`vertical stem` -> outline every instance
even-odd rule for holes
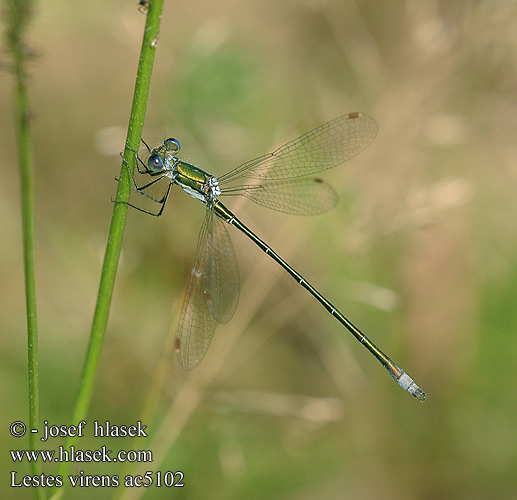
[[[27,327],[28,357],[29,430],[29,446],[31,450],[37,450],[39,445],[37,434],[30,432],[31,429],[39,429],[39,379],[38,356],[38,335],[34,259],[34,189],[31,121],[31,112],[27,84],[26,64],[29,57],[29,50],[22,40],[27,26],[30,20],[33,2],[29,0],[8,3],[8,41],[13,57],[13,70],[16,80],[15,96],[16,108],[17,141],[21,183],[23,242]],[[33,476],[41,474],[41,467],[39,462],[33,461],[30,465]],[[35,494],[38,499],[45,499],[44,491],[40,488],[35,488]]]
[[[30,429],[39,429],[39,369],[38,365],[39,349],[34,260],[34,197],[32,159],[32,142],[30,126],[29,108],[27,88],[24,81],[19,79],[17,83],[18,133],[18,144],[20,159],[22,198],[23,244],[24,260],[28,342],[28,381],[29,403],[29,419]],[[38,435],[31,432],[29,436],[30,449],[35,450],[39,447]],[[31,468],[34,474],[41,474],[41,467],[39,462],[31,462]],[[41,489],[37,489],[36,494],[37,498],[46,498]]]
[[[87,413],[93,390],[95,378],[107,323],[124,230],[127,205],[123,203],[114,203],[113,210],[100,282],[97,301],[91,328],[90,340],[81,377],[79,389],[71,421],[72,426],[86,419]],[[134,155],[128,148],[138,149],[139,143],[141,137],[148,97],[155,52],[157,45],[163,4],[163,0],[151,0],[147,15],[136,81],[124,155],[127,162],[134,169]],[[124,161],[121,166],[120,179],[117,190],[116,201],[128,201],[130,193],[130,179]],[[68,484],[67,476],[71,467],[71,462],[62,462],[58,469],[58,475],[63,476],[63,483]],[[65,440],[64,448],[68,449],[76,443],[78,437],[70,437]],[[63,493],[64,487],[53,490],[52,500],[60,498]]]

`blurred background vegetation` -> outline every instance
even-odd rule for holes
[[[129,472],[182,470],[185,488],[95,489],[95,498],[136,498],[313,499],[515,499],[517,460],[516,390],[517,320],[517,145],[517,8],[514,1],[275,0],[166,1],[144,136],[153,145],[172,135],[181,140],[184,158],[217,175],[347,111],[365,110],[377,119],[381,131],[372,146],[352,162],[323,175],[337,187],[341,204],[326,216],[307,218],[279,214],[232,199],[228,206],[339,307],[416,380],[429,396],[423,405],[399,389],[377,362],[304,291],[236,230],[231,232],[240,263],[243,290],[235,319],[217,331],[213,345],[198,370],[182,374],[169,350],[177,314],[192,262],[204,207],[175,188],[161,220],[130,211],[107,334],[88,419],[128,425],[141,418],[148,427],[150,441],[94,439],[89,431],[80,448],[152,449],[156,460]],[[119,168],[144,22],[134,0],[73,2],[49,0],[38,3],[29,39],[35,54],[30,73],[36,160],[36,262],[40,335],[41,417],[53,424],[69,424],[90,327]],[[19,182],[16,166],[12,80],[4,51],[0,85],[1,141],[0,226],[1,235],[0,299],[2,450],[26,448],[26,441],[8,436],[8,423],[27,419],[26,329],[21,246]],[[32,492],[6,488],[12,463],[6,450],[0,455],[2,498],[32,498]],[[122,475],[126,470],[118,464],[74,464],[75,473]],[[68,498],[92,498],[92,490],[75,488]],[[42,466],[45,473],[56,472],[54,464]],[[61,440],[44,445],[55,450]]]

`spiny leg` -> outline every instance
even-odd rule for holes
[[[126,144],[126,148],[128,149],[134,154],[135,158],[135,163],[137,170],[140,174],[150,174],[152,173],[144,162],[142,161],[138,155],[138,152]],[[122,152],[120,154],[127,166],[131,174],[131,172]],[[142,138],[141,140],[149,151],[150,151],[149,147]],[[139,165],[142,165],[143,169],[144,170],[141,170]]]
[[[146,184],[139,186],[129,166],[128,162],[124,157],[122,153],[120,153],[123,161],[126,166],[128,173],[132,180],[133,185],[130,189],[160,205],[158,212],[154,212],[135,205],[128,201],[116,200],[111,200],[112,202],[119,203],[123,203],[144,213],[158,217],[163,213],[164,207],[168,198],[172,184],[172,182],[169,182],[166,190],[163,196],[159,200],[144,191],[167,176],[161,173],[157,178],[152,180]],[[151,172],[139,158],[136,151],[131,148],[132,147],[126,146],[134,153],[137,164],[137,171],[143,175],[147,174],[150,175],[158,175],[156,173]],[[138,168],[138,162],[144,166],[145,170],[143,171]],[[146,143],[142,140],[148,149],[149,149]]]
[[[166,193],[161,199],[157,199],[154,197],[144,192],[144,190],[148,188],[165,177],[168,176],[160,172],[153,172],[148,169],[144,172],[138,171],[144,175],[147,174],[151,176],[159,176],[155,179],[154,179],[146,184],[141,186],[138,185],[134,176],[130,169],[129,165],[127,161],[121,153],[121,156],[131,178],[133,184],[132,189],[137,192],[158,203],[164,203],[164,199],[168,196],[168,192],[170,188],[169,186]],[[136,151],[135,154],[136,158],[143,164],[136,154]],[[118,177],[114,179],[118,181]]]
[[[169,184],[165,193],[161,200],[158,200],[143,192],[139,190],[135,189],[136,192],[152,200],[160,205],[160,209],[156,212],[151,211],[135,205],[127,201],[119,200],[111,200],[112,202],[117,203],[123,203],[137,210],[150,215],[158,217],[162,215],[163,211],[171,189],[172,183]]]
[[[140,159],[137,154],[133,149],[128,147],[135,155],[137,171],[142,175],[151,175],[151,173],[143,163]],[[133,173],[130,168],[129,164],[121,151],[120,155],[123,161],[126,166],[128,173],[132,181],[134,188],[138,191],[145,188],[145,186],[139,187],[137,183]],[[140,163],[144,166],[145,170],[141,171],[138,165]]]

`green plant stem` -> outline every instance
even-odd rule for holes
[[[112,295],[122,242],[127,210],[127,204],[115,202],[110,226],[96,306],[91,329],[90,340],[81,377],[79,389],[71,421],[72,426],[86,419],[88,409],[91,398],[100,355],[107,324]],[[137,75],[124,155],[125,159],[133,171],[135,159],[129,147],[137,151],[141,137],[147,104],[154,57],[157,44],[163,4],[163,0],[152,0],[147,16]],[[116,201],[128,201],[130,193],[130,178],[126,167],[123,161],[121,168],[120,177],[117,190]],[[68,483],[67,475],[70,469],[71,462],[62,462],[58,469],[58,475],[62,475],[64,484]],[[70,437],[65,440],[64,448],[68,449],[76,443],[78,437]],[[63,493],[64,487],[53,490],[52,500],[60,498]]]
[[[34,260],[34,211],[32,155],[32,143],[30,125],[28,95],[24,80],[18,78],[17,87],[18,132],[21,177],[22,199],[23,243],[24,260],[28,342],[28,382],[29,404],[29,421],[30,429],[39,429],[40,418],[39,413],[39,349]],[[29,437],[30,450],[36,450],[39,446],[38,434],[30,432]],[[32,473],[36,475],[41,474],[41,466],[39,462],[31,462]],[[36,498],[45,499],[44,492],[40,489],[36,489]]]
[[[31,111],[28,92],[26,66],[29,52],[23,41],[24,34],[31,17],[32,7],[32,1],[28,0],[8,3],[8,41],[13,57],[13,70],[16,81],[16,87],[15,92],[18,151],[21,180],[23,243],[27,327],[28,357],[29,430],[29,446],[31,450],[37,450],[39,446],[37,434],[30,432],[30,429],[39,429],[39,379],[38,356],[38,331],[35,280],[34,255],[34,189],[31,121]],[[31,462],[31,470],[33,475],[41,475],[41,466],[39,462]],[[35,496],[41,500],[45,499],[44,491],[40,488],[35,488]]]

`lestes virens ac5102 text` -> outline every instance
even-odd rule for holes
[[[260,205],[283,212],[300,215],[318,214],[330,210],[337,202],[337,195],[329,185],[319,178],[304,177],[338,165],[361,153],[373,140],[377,132],[377,122],[366,113],[354,112],[342,116],[320,126],[270,153],[249,161],[217,178],[179,158],[180,143],[175,139],[167,139],[159,146],[152,149],[144,142],[149,154],[146,162],[142,161],[134,150],[138,173],[151,179],[145,185],[139,185],[128,167],[135,191],[157,206],[152,211],[127,202],[131,207],[155,216],[161,216],[173,184],[177,185],[190,195],[205,203],[207,210],[199,237],[194,265],[190,277],[176,335],[175,346],[178,361],[183,369],[190,370],[197,366],[209,348],[217,323],[228,323],[236,310],[239,294],[239,275],[235,252],[224,223],[232,225],[241,231],[274,260],[323,305],[387,370],[400,386],[421,401],[426,400],[426,395],[409,376],[384,353],[328,300],[231,212],[218,198],[227,195],[242,195]],[[151,195],[151,187],[165,178],[165,188],[160,197]],[[251,184],[241,184],[250,178]]]

